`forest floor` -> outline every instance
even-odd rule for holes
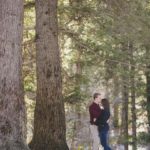
[[[113,150],[124,150],[124,146],[121,144],[119,144],[115,141],[118,141],[113,139],[119,139],[118,132],[119,134],[119,132],[115,130],[111,130],[110,133],[110,141],[112,149]],[[150,145],[138,145],[137,148],[137,150],[150,150]],[[130,146],[129,144],[129,150],[132,150],[133,149],[131,144]],[[103,150],[101,147],[100,150]]]
[[[74,133],[69,136],[68,137],[67,142],[70,150],[92,150],[91,145],[92,145],[92,141],[90,132],[90,128],[89,117],[87,112],[81,114],[80,123],[81,123],[79,128],[78,129],[74,129],[74,127],[67,121],[67,131],[68,133],[72,133],[71,130],[74,131],[72,132]],[[114,129],[111,122],[110,123],[110,128],[109,139],[112,150],[124,150],[124,146],[122,144],[118,144],[119,134],[119,129],[117,130]],[[67,120],[70,120],[71,120],[75,122],[79,119],[76,114],[70,113],[66,115]],[[150,150],[150,146],[140,145],[138,145],[138,149],[136,150]],[[132,145],[129,145],[129,150],[132,150]],[[103,149],[100,144],[100,149],[98,150],[103,150]]]

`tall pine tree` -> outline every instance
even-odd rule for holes
[[[10,0],[4,1],[6,0],[1,0],[0,3],[0,150],[26,150],[29,148],[25,145],[26,139],[26,119],[24,97],[23,93],[22,74],[22,55],[21,46],[22,42],[23,22],[23,0],[18,0],[14,1]]]
[[[58,43],[58,34],[57,11],[57,0],[36,0],[36,48],[37,52],[36,56],[37,70],[37,91],[34,121],[34,128],[33,139],[30,145],[32,150],[68,150],[65,137],[65,118],[64,105],[62,95],[62,87],[61,66],[60,53]]]

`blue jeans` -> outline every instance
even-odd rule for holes
[[[111,150],[111,149],[108,144],[108,131],[103,130],[105,131],[100,131],[99,134],[102,147],[103,145],[104,150]]]

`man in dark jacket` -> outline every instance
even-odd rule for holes
[[[99,117],[101,113],[101,109],[99,104],[101,101],[101,94],[99,93],[94,93],[93,98],[94,99],[92,104],[91,104],[89,108],[90,118],[90,129],[93,141],[93,145],[91,146],[93,146],[92,150],[98,150],[99,148],[100,140],[99,135],[98,128],[96,124],[96,121],[98,117]]]

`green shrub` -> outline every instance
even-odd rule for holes
[[[140,132],[140,134],[139,132],[137,138],[138,144],[144,144],[145,145],[149,143],[150,139],[150,135],[148,133],[144,132]]]

